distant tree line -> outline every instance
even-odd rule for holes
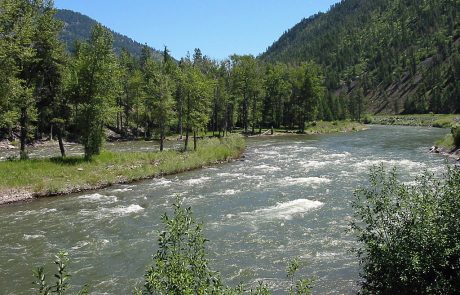
[[[27,158],[26,143],[46,137],[58,138],[62,156],[65,156],[64,139],[78,141],[84,145],[86,158],[98,154],[107,128],[124,136],[142,137],[146,139],[156,138],[160,140],[162,150],[165,134],[176,133],[185,137],[184,148],[189,149],[189,140],[193,137],[194,149],[200,132],[207,131],[223,137],[227,132],[239,129],[246,133],[258,133],[263,128],[277,128],[286,127],[304,132],[306,125],[314,120],[339,120],[350,118],[359,120],[364,108],[363,96],[347,100],[333,95],[326,90],[324,73],[316,63],[309,62],[296,66],[265,63],[250,55],[234,55],[223,61],[216,61],[204,56],[199,49],[195,49],[193,55],[184,57],[178,62],[173,59],[165,47],[161,62],[156,60],[151,49],[145,46],[139,59],[123,50],[119,56],[114,53],[112,34],[99,24],[94,27],[90,39],[85,42],[76,42],[74,54],[68,53],[59,38],[63,24],[56,19],[52,0],[2,0],[0,6],[0,138],[20,138],[21,158]]]

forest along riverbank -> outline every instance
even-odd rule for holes
[[[127,183],[139,180],[187,171],[213,164],[238,158],[243,153],[245,146],[244,138],[237,136],[231,136],[221,139],[207,139],[199,142],[197,151],[183,152],[172,150],[161,152],[143,152],[131,151],[117,152],[105,151],[100,155],[96,156],[90,161],[85,161],[83,157],[76,157],[26,160],[22,161],[6,161],[0,162],[0,204],[29,200],[35,198],[56,195],[67,194],[105,187],[115,184]]]
[[[254,286],[262,279],[280,293],[288,284],[285,270],[288,261],[298,256],[305,266],[298,275],[317,278],[314,288],[315,294],[357,294],[356,282],[359,278],[357,259],[349,250],[355,245],[354,238],[346,232],[353,213],[350,203],[354,189],[367,183],[369,167],[382,163],[387,167],[395,166],[402,180],[409,183],[424,170],[439,174],[445,171],[445,157],[427,152],[433,141],[447,133],[447,129],[394,126],[370,126],[369,130],[345,134],[300,136],[260,137],[248,139],[244,160],[161,178],[142,181],[131,185],[119,185],[96,191],[77,194],[71,197],[42,198],[34,202],[14,204],[0,207],[0,274],[4,294],[26,295],[32,294],[31,271],[34,267],[50,263],[58,250],[67,250],[71,259],[72,284],[77,288],[87,283],[94,294],[129,294],[141,282],[146,266],[150,265],[161,224],[161,214],[170,210],[178,195],[184,199],[184,206],[191,206],[198,220],[203,221],[212,268],[221,271],[224,280],[234,286],[242,282]]]

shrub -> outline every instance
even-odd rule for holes
[[[190,208],[184,208],[178,200],[174,206],[174,214],[171,218],[165,213],[162,218],[165,228],[161,233],[158,243],[159,248],[154,256],[154,265],[149,268],[145,275],[145,281],[143,290],[138,290],[137,295],[170,294],[226,294],[230,295],[245,294],[271,294],[269,288],[262,282],[253,290],[245,292],[242,286],[232,288],[224,285],[218,272],[212,271],[209,266],[205,244],[206,240],[202,232],[202,225],[196,222]],[[299,261],[295,260],[288,265],[287,276],[291,281],[291,286],[288,294],[311,295],[313,279],[301,279],[294,283],[294,276],[300,266]]]
[[[36,281],[32,282],[38,287],[38,295],[47,295],[56,294],[61,295],[65,294],[70,289],[69,280],[71,276],[68,272],[68,268],[69,260],[67,252],[60,252],[55,256],[56,260],[54,262],[57,267],[57,273],[53,275],[56,280],[54,284],[50,285],[46,279],[46,276],[44,271],[44,267],[39,267],[35,270],[33,272]],[[85,286],[81,291],[74,294],[76,295],[85,295],[89,294]]]
[[[362,282],[361,283],[361,294],[460,294],[460,171],[456,168],[449,168],[445,178],[441,180],[426,172],[416,180],[416,185],[409,186],[399,182],[395,171],[388,172],[381,166],[372,168],[370,176],[370,187],[356,190],[353,205],[355,212],[355,221],[350,225],[360,244],[356,252],[360,261]]]
[[[367,124],[372,124],[373,120],[372,116],[368,115],[367,115],[362,119],[362,123]]]

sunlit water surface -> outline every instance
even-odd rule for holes
[[[349,251],[355,244],[353,237],[346,231],[352,216],[351,202],[354,189],[366,183],[369,168],[382,162],[386,167],[395,166],[404,181],[410,181],[423,170],[443,173],[445,158],[427,152],[431,144],[449,131],[440,129],[405,127],[386,127],[374,126],[369,130],[357,133],[321,136],[301,136],[249,139],[245,160],[178,175],[71,196],[44,199],[28,203],[0,207],[0,294],[31,294],[32,268],[46,263],[49,271],[54,270],[52,263],[54,253],[61,249],[67,250],[72,260],[72,283],[77,286],[87,283],[93,294],[130,294],[141,282],[144,271],[156,249],[161,214],[169,210],[177,195],[182,197],[204,224],[212,267],[221,272],[227,283],[235,286],[240,283],[253,284],[263,279],[279,293],[289,284],[286,279],[286,264],[291,259],[298,256],[306,265],[298,275],[316,277],[315,294],[353,294],[357,291],[358,266],[355,256]]]

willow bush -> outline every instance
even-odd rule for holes
[[[356,250],[361,267],[361,294],[460,294],[460,170],[454,167],[449,167],[445,177],[440,179],[427,172],[417,178],[415,185],[407,185],[398,180],[396,170],[387,171],[381,166],[372,168],[370,176],[370,186],[356,191],[353,206],[355,210],[355,219],[351,227],[360,244]]]

